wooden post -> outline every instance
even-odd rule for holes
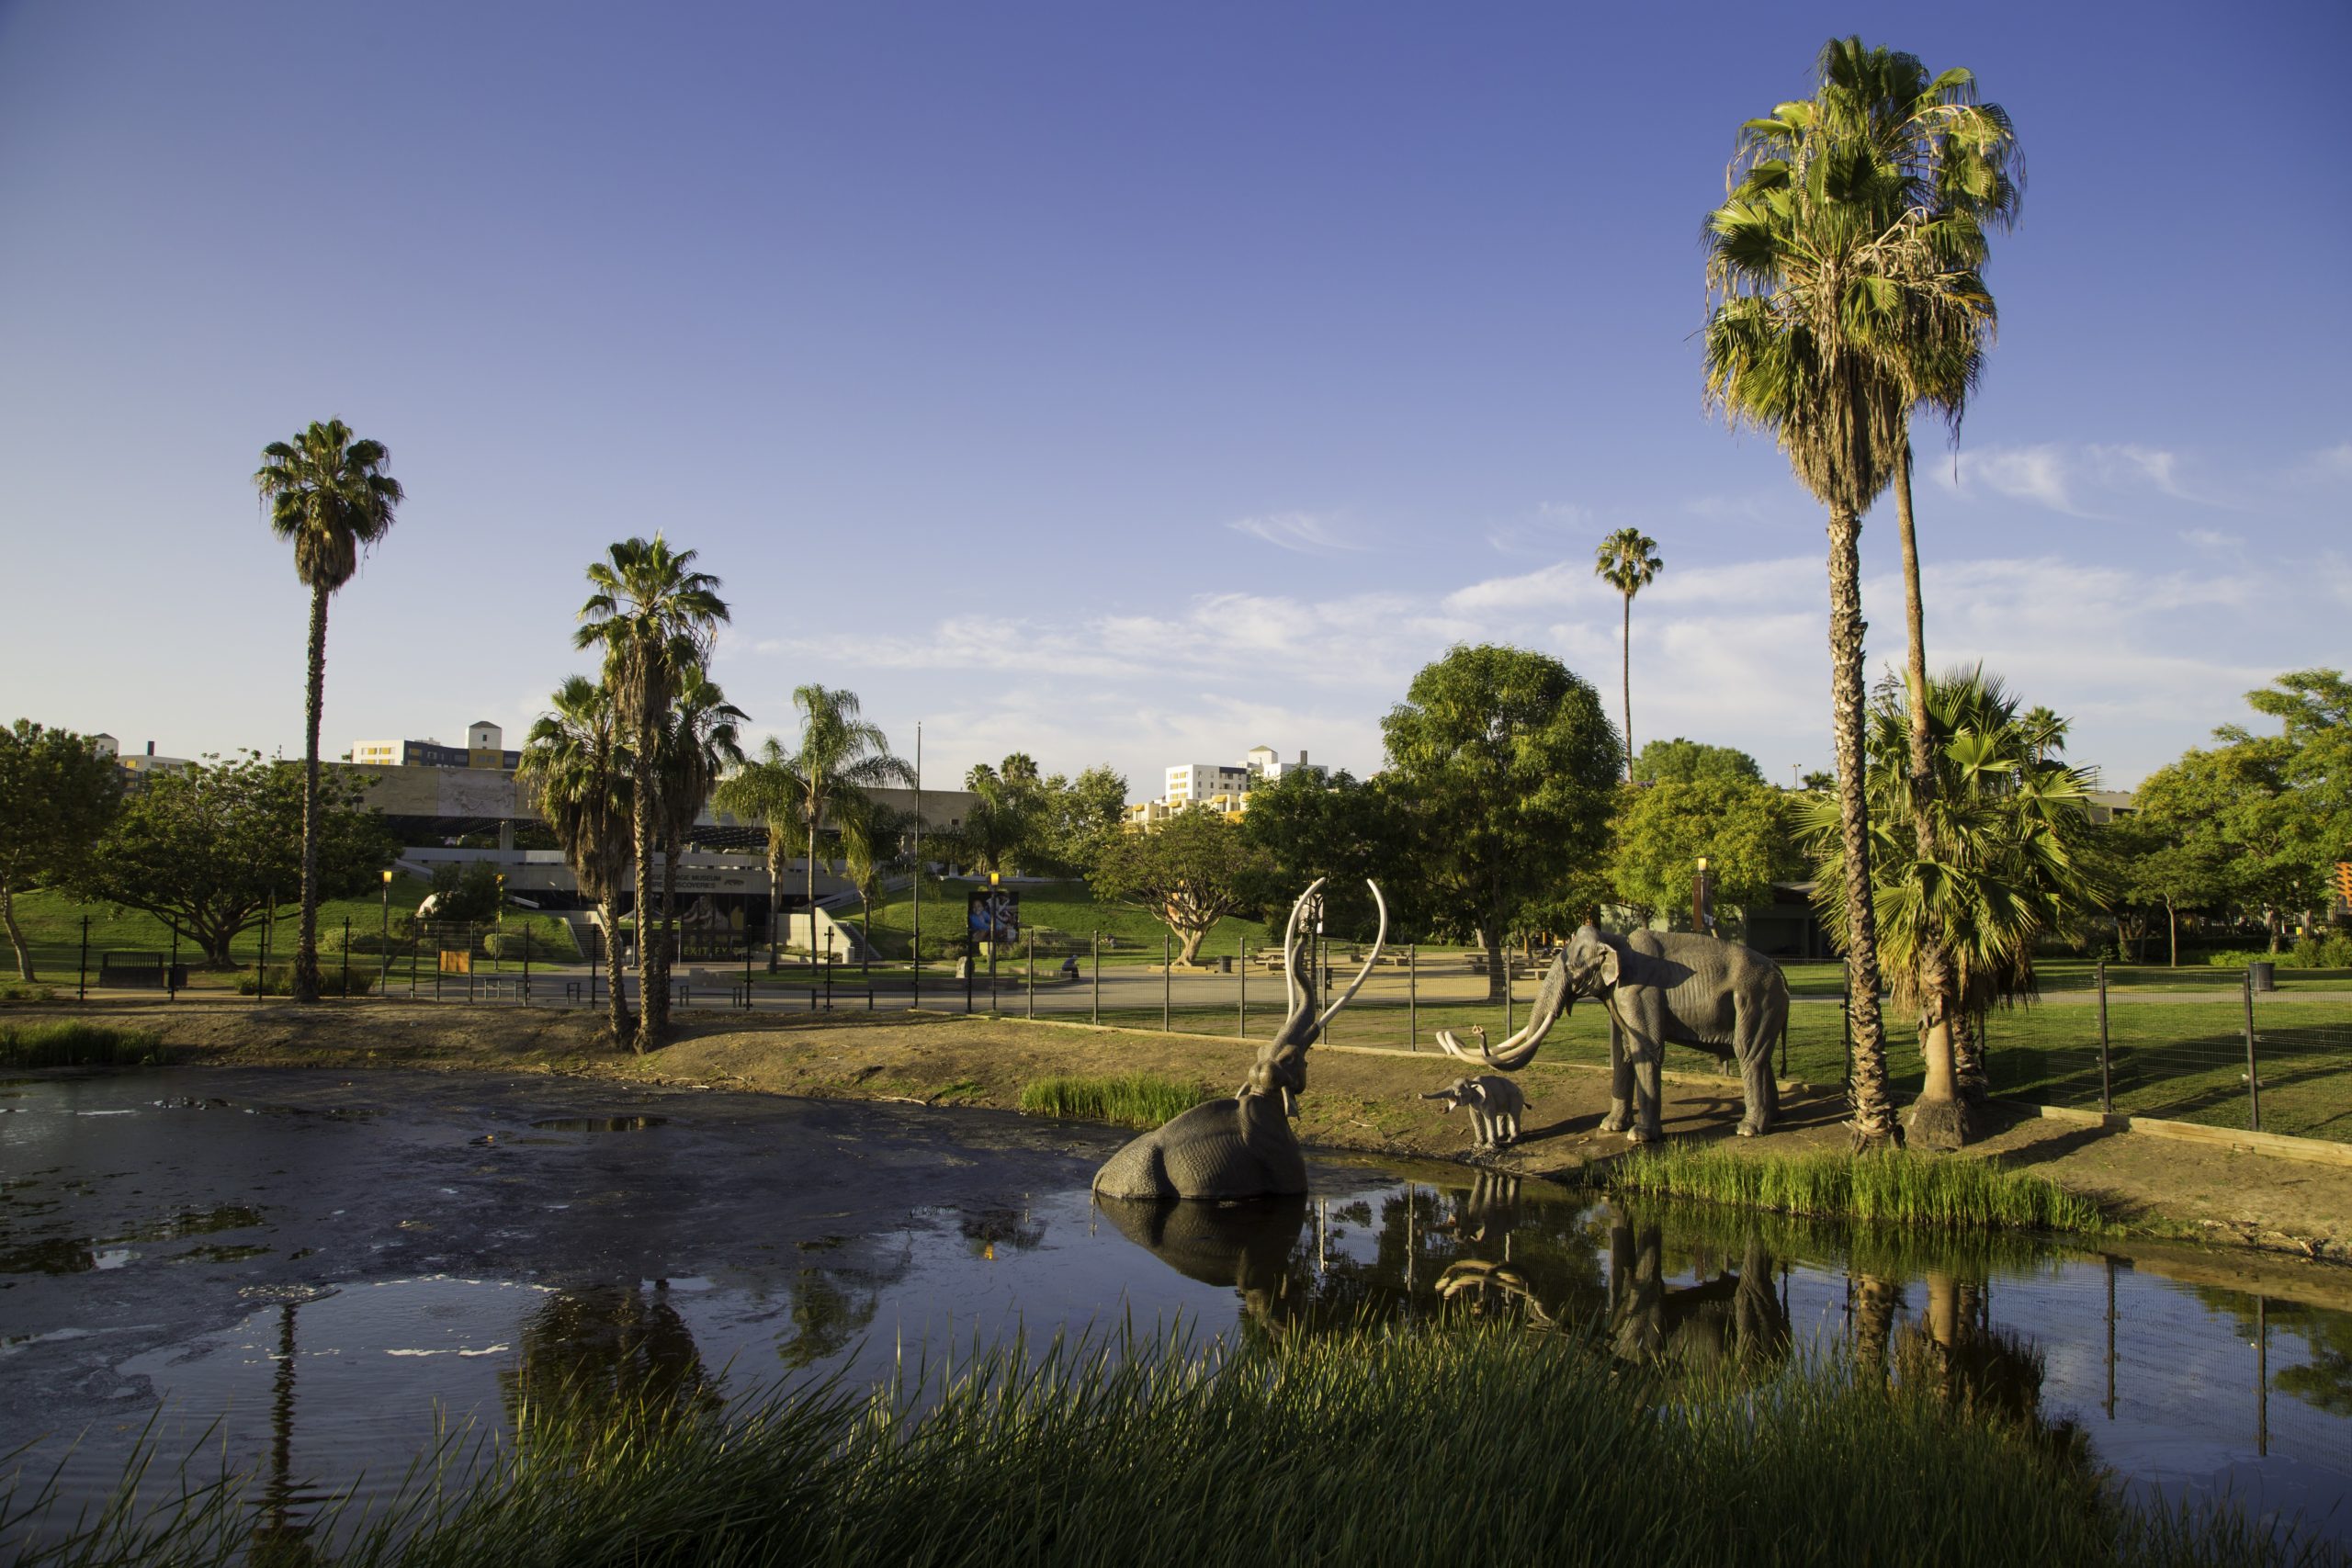
[[[350,919],[347,915],[344,922],[344,933],[343,953],[341,969],[342,989],[344,999],[349,999],[349,958]]]
[[[82,916],[80,956],[77,973],[77,1001],[86,1001],[86,990],[87,961],[89,940],[89,916]]]
[[[1172,998],[1172,951],[1170,933],[1163,930],[1163,1032],[1169,1032],[1171,1027]]]
[[[175,984],[179,933],[175,922],[172,930],[172,944],[165,976],[167,1000],[175,1000],[176,987]]]
[[[1099,1027],[1100,1021],[1101,981],[1101,953],[1100,931],[1091,932],[1091,980],[1092,991],[1091,1021]]]
[[[1033,927],[1026,931],[1026,957],[1025,971],[1026,1016],[1034,1020],[1035,1013],[1035,931]]]
[[[2106,964],[2103,959],[2097,964],[2098,1046],[2101,1091],[2100,1103],[2102,1114],[2112,1114],[2109,1003]]]
[[[1247,939],[1239,941],[1237,962],[1239,982],[1239,998],[1238,1006],[1237,1037],[1247,1038],[1247,980],[1249,962]]]

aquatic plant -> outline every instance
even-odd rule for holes
[[[0,1066],[23,1068],[81,1066],[149,1066],[164,1064],[170,1057],[156,1032],[71,1020],[23,1024],[0,1024]]]
[[[1191,1344],[1135,1335],[981,1350],[959,1365],[931,1367],[913,1350],[896,1382],[862,1399],[830,1382],[734,1407],[653,1393],[641,1412],[558,1400],[517,1411],[523,1438],[486,1453],[479,1438],[457,1434],[412,1472],[397,1504],[364,1517],[275,1522],[310,1562],[361,1565],[678,1563],[1185,1563],[1303,1559],[1376,1565],[1488,1558],[1656,1565],[1940,1561],[1989,1564],[2327,1562],[2229,1508],[2133,1512],[2076,1446],[2053,1449],[2016,1422],[1973,1418],[1942,1400],[1810,1361],[1760,1389],[1667,1382],[1631,1370],[1586,1341],[1510,1330],[1364,1325],[1332,1335],[1204,1356]],[[26,1544],[26,1564],[229,1563],[265,1544],[236,1489],[182,1475],[177,1505],[149,1522],[119,1506],[75,1533]],[[471,1485],[456,1483],[454,1461],[488,1460]],[[133,1466],[153,1487],[173,1483],[158,1466]]]
[[[1600,1179],[1612,1190],[1728,1203],[1804,1215],[1945,1228],[1976,1228],[2098,1233],[2109,1227],[2098,1204],[2035,1174],[2007,1169],[1991,1159],[1919,1155],[1897,1149],[1851,1156],[1827,1151],[1792,1155],[1735,1153],[1719,1145],[1679,1142],[1635,1149],[1606,1166]]]
[[[1211,1096],[1196,1084],[1184,1084],[1144,1073],[1100,1077],[1057,1076],[1031,1081],[1023,1087],[1018,1106],[1023,1113],[1101,1122],[1139,1128],[1154,1128]]]

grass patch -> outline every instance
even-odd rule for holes
[[[1020,1109],[1025,1113],[1101,1122],[1139,1128],[1155,1127],[1211,1096],[1197,1085],[1181,1083],[1149,1075],[1138,1074],[1105,1077],[1052,1077],[1026,1083],[1020,1093]]]
[[[633,1397],[592,1376],[569,1388],[540,1379],[518,1387],[517,1439],[498,1449],[479,1483],[446,1489],[429,1461],[403,1501],[341,1537],[323,1528],[300,1542],[304,1561],[356,1564],[794,1563],[1222,1563],[1292,1560],[1380,1565],[1490,1560],[1686,1565],[1941,1562],[2003,1565],[2297,1561],[2236,1511],[2137,1514],[2107,1487],[2088,1447],[2039,1423],[1938,1398],[1926,1382],[1885,1388],[1832,1367],[1801,1365],[1759,1390],[1677,1382],[1613,1362],[1592,1345],[1494,1326],[1471,1330],[1357,1329],[1213,1359],[1136,1338],[987,1351],[951,1370],[910,1365],[902,1381],[864,1398],[830,1387],[729,1412],[695,1372],[632,1382]],[[165,1561],[199,1567],[248,1560],[256,1534],[237,1487],[187,1487],[178,1513],[144,1526],[131,1509],[105,1511],[82,1537],[46,1540],[24,1562]],[[1657,1478],[1679,1482],[1662,1504]]]
[[[1984,1158],[1925,1156],[1896,1149],[1852,1156],[1825,1151],[1793,1156],[1736,1154],[1719,1145],[1679,1142],[1634,1150],[1607,1166],[1603,1179],[1613,1190],[1738,1205],[1808,1216],[1939,1228],[2053,1231],[2096,1234],[2109,1227],[2097,1204],[2035,1174],[2007,1170]]]
[[[0,1066],[21,1068],[85,1066],[151,1066],[167,1063],[169,1055],[154,1032],[72,1021],[60,1021],[22,1025],[0,1025]]]

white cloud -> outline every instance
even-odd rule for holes
[[[2178,536],[2184,541],[2200,549],[2214,551],[2228,550],[2242,547],[2245,543],[2244,535],[2205,528],[2193,528],[2179,531]]]
[[[1964,492],[1982,488],[2009,499],[2028,501],[2071,515],[2090,516],[2075,499],[2069,458],[2062,447],[2047,444],[2025,447],[1995,447],[1960,453],[1954,470],[1932,464],[1927,470],[1950,486],[1955,482],[1940,476],[1956,472],[1956,488]]]
[[[1994,446],[1959,452],[1953,463],[1928,462],[1920,469],[1929,481],[1964,493],[1982,492],[2042,506],[2064,514],[2090,519],[2107,519],[2118,514],[2109,508],[2152,493],[2201,506],[2234,509],[2238,502],[2198,491],[2183,479],[2183,456],[2170,449],[2137,444],[2044,444],[2018,446]]]
[[[1360,550],[1366,547],[1350,536],[1333,514],[1305,512],[1286,512],[1237,519],[1227,525],[1230,529],[1288,551],[1310,554],[1331,554]]]
[[[1585,506],[1563,502],[1544,502],[1531,515],[1499,523],[1488,528],[1486,536],[1491,548],[1506,555],[1549,555],[1585,541],[1596,544],[1603,532],[1599,514]]]

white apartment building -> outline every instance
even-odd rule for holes
[[[1238,795],[1248,790],[1253,779],[1249,768],[1208,763],[1187,763],[1166,769],[1166,788],[1161,801],[1171,809],[1182,808],[1205,802],[1210,796],[1220,795]]]

